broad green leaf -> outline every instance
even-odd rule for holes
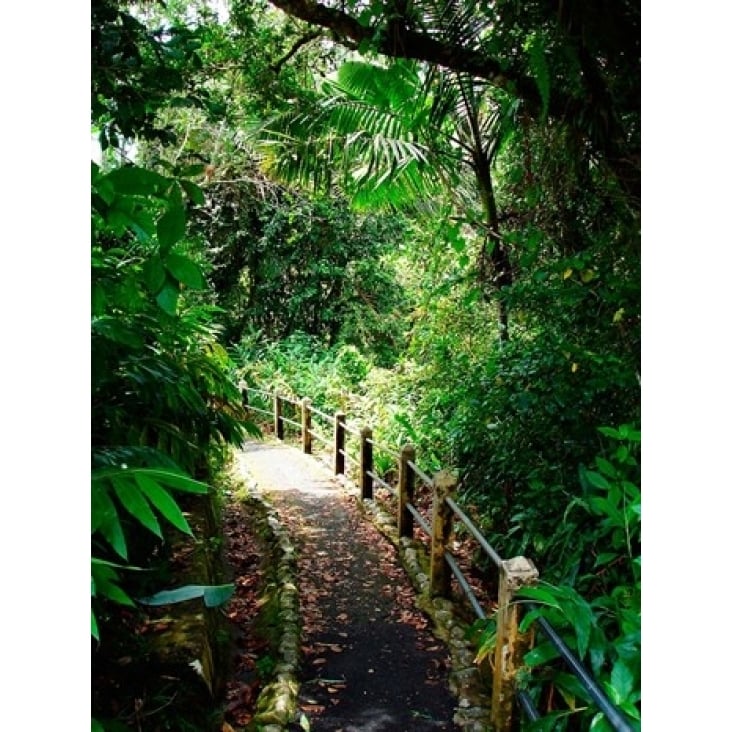
[[[517,596],[523,599],[531,599],[556,608],[561,607],[555,593],[546,587],[536,586],[524,587],[517,593]]]
[[[609,478],[613,478],[617,477],[617,472],[614,466],[607,460],[601,457],[597,457],[595,461],[600,472]]]
[[[172,590],[161,591],[149,597],[139,598],[138,602],[152,606],[158,606],[182,602],[203,597],[206,607],[215,607],[225,602],[233,595],[235,588],[233,584],[227,584],[218,586],[188,585]]]
[[[578,600],[568,602],[564,604],[562,609],[574,628],[577,640],[577,651],[581,660],[586,654],[589,642],[593,619],[593,615],[591,607],[586,603],[580,602],[578,597]]]
[[[229,600],[235,591],[235,586],[232,584],[224,584],[226,585],[212,586],[204,586],[204,602],[207,607],[216,607],[223,604]]]
[[[203,206],[205,203],[205,196],[202,189],[198,185],[186,180],[180,180],[179,182],[189,198],[194,204]]]
[[[553,645],[547,641],[537,646],[524,655],[524,663],[530,667],[540,666],[547,662],[555,659],[559,657],[559,653]]]
[[[598,555],[595,561],[594,566],[595,567],[601,566],[616,559],[619,555],[617,553],[609,552],[603,552]]]
[[[610,490],[610,485],[605,477],[599,473],[591,470],[585,470],[584,474],[588,482],[595,487],[605,490]]]
[[[103,179],[112,183],[117,191],[123,194],[147,196],[161,194],[170,183],[167,179],[153,171],[135,166],[125,166],[112,171]]]
[[[157,223],[157,233],[158,239],[162,253],[167,253],[171,248],[175,244],[183,238],[185,234],[186,222],[186,213],[183,206],[171,206],[160,218]]]
[[[167,256],[165,262],[165,266],[174,278],[191,289],[203,289],[205,286],[205,280],[201,271],[198,265],[190,259],[178,254],[172,253]]]
[[[632,672],[622,660],[618,659],[614,665],[611,674],[611,684],[615,692],[615,703],[619,704],[625,702],[633,690],[634,684],[634,678]]]
[[[156,294],[160,291],[164,284],[166,279],[166,272],[163,263],[158,254],[154,254],[151,258],[146,261],[143,267],[143,271],[146,285],[152,294]]]
[[[91,634],[98,642],[100,638],[99,632],[98,625],[95,613],[93,609],[91,609]]]
[[[171,316],[175,316],[177,313],[177,309],[179,293],[177,285],[167,282],[157,295],[156,300],[161,309]]]
[[[162,532],[158,521],[150,507],[149,503],[136,484],[129,480],[118,478],[112,482],[114,490],[121,503],[128,512],[139,522],[160,538],[162,538]]]
[[[93,718],[91,720],[91,732],[105,732],[103,725],[97,720]]]
[[[188,523],[175,500],[164,488],[141,471],[136,471],[133,476],[141,490],[147,498],[164,517],[174,526],[185,533],[192,536],[192,532]]]

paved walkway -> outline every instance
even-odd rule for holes
[[[430,633],[426,619],[414,605],[414,592],[398,560],[394,547],[362,516],[353,497],[348,495],[321,463],[294,448],[280,444],[248,442],[239,457],[243,468],[276,507],[298,550],[300,609],[303,619],[303,662],[299,705],[314,732],[424,732],[459,729],[452,721],[456,702],[447,689],[448,651],[444,643]]]

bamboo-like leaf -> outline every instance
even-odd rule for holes
[[[119,604],[130,606],[134,606],[134,602],[118,584],[119,578],[114,568],[108,564],[97,562],[92,557],[91,567],[92,577],[94,581],[95,589],[95,595],[105,597]]]
[[[121,503],[131,516],[157,536],[162,538],[162,532],[158,521],[150,507],[148,501],[135,483],[120,476],[112,481],[113,488],[117,496]]]
[[[158,482],[154,480],[147,474],[141,471],[134,472],[134,478],[140,489],[146,497],[165,518],[175,527],[187,534],[192,535],[192,532],[188,523],[175,500]]]
[[[123,560],[128,558],[126,542],[117,511],[115,506],[107,491],[107,486],[102,476],[96,475],[92,477],[92,532],[98,531]]]

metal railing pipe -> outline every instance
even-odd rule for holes
[[[624,716],[610,701],[586,668],[572,652],[550,623],[545,618],[539,617],[535,621],[566,662],[572,672],[578,679],[596,705],[605,715],[608,721],[617,732],[634,732],[632,728]],[[534,603],[529,602],[525,604],[532,610],[538,609]]]

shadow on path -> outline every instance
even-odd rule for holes
[[[355,499],[346,492],[317,460],[283,444],[247,443],[239,457],[243,469],[256,483],[259,491],[274,503],[298,550],[298,570],[300,609],[303,619],[300,707],[314,732],[422,732],[459,729],[452,721],[456,703],[447,688],[449,654],[445,644],[430,633],[427,618],[416,608],[414,591],[392,545],[362,516]]]

